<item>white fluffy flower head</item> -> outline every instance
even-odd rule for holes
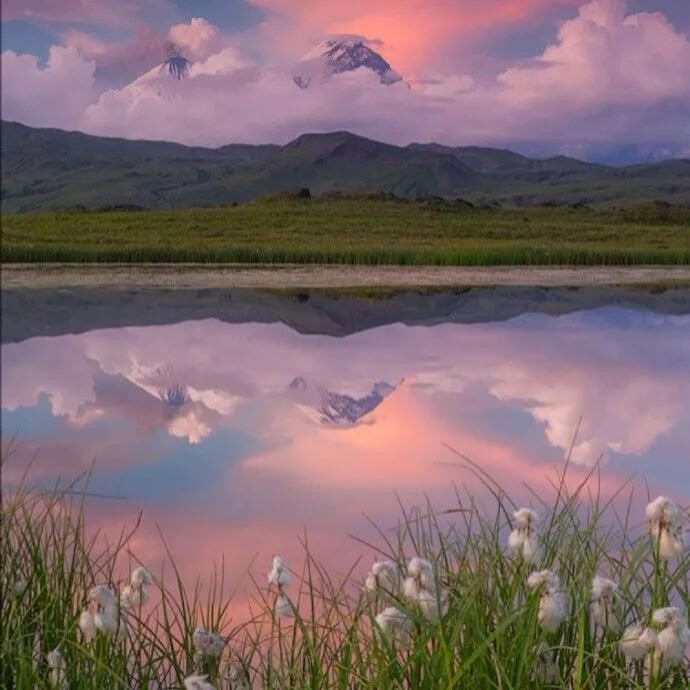
[[[139,566],[131,573],[130,580],[130,584],[134,587],[141,587],[145,585],[149,585],[153,583],[153,579],[149,572],[143,566]]]
[[[646,506],[645,510],[647,517],[650,521],[662,521],[670,523],[674,523],[679,519],[681,512],[678,506],[670,499],[664,496],[658,496]]]
[[[149,595],[144,586],[142,585],[136,586],[129,583],[123,590],[120,596],[120,604],[122,608],[138,608],[144,605],[149,600]]]
[[[89,590],[88,597],[89,601],[95,604],[99,607],[104,608],[110,607],[115,605],[117,601],[116,596],[111,588],[106,585],[102,584],[95,586]]]
[[[539,682],[552,684],[560,681],[560,675],[553,650],[543,641],[535,647],[535,661],[534,676]]]
[[[209,683],[206,675],[193,675],[185,678],[183,682],[185,690],[215,690],[212,684]]]
[[[684,528],[685,514],[675,503],[666,497],[660,495],[646,506],[646,514],[649,520],[649,530],[655,549],[663,560],[668,560],[680,556],[685,549]]]
[[[688,628],[687,615],[680,612],[677,607],[665,607],[654,611],[652,615],[652,621],[658,627],[656,652],[661,661],[662,668],[667,668],[672,665],[679,663],[683,660],[686,645],[690,642],[690,632]]]
[[[96,637],[97,631],[94,615],[92,611],[86,609],[81,612],[78,624],[86,643],[89,643]]]
[[[624,632],[619,643],[619,647],[624,656],[632,660],[639,660],[644,658],[650,649],[654,647],[656,643],[656,635],[655,631],[640,624],[636,624],[627,628]]]
[[[365,589],[372,593],[382,590],[388,593],[395,593],[399,585],[399,576],[396,563],[386,560],[384,561],[378,561],[373,564],[365,580]]]
[[[556,632],[567,616],[569,603],[567,595],[560,588],[560,578],[550,570],[542,570],[530,574],[527,580],[527,586],[540,592],[538,615],[538,621],[545,630],[552,632]]]
[[[62,670],[66,669],[66,661],[58,647],[47,654],[46,657],[47,663],[50,669],[58,669]]]
[[[193,644],[197,652],[204,656],[217,657],[221,655],[226,643],[225,639],[216,632],[207,630],[201,627],[197,627],[194,631],[192,637]]]
[[[540,560],[540,552],[539,543],[536,531],[536,524],[538,517],[534,511],[528,508],[521,508],[514,512],[515,527],[511,532],[508,539],[508,548],[512,553],[521,555],[525,562],[530,563],[535,563]]]
[[[543,570],[534,572],[529,575],[527,581],[527,585],[532,589],[538,589],[544,587],[555,589],[560,589],[560,580],[558,576],[549,569],[545,569]]]
[[[434,589],[436,584],[435,582],[432,564],[428,560],[418,557],[413,557],[409,562],[407,568],[407,573],[409,577],[415,579],[421,588],[430,589]]]
[[[515,511],[513,515],[517,527],[525,529],[534,527],[538,519],[537,513],[531,509],[523,507]]]
[[[120,615],[120,611],[116,602],[115,604],[98,610],[93,616],[96,629],[101,632],[109,636],[117,636],[118,639],[125,639],[128,635],[128,628],[126,620]]]
[[[285,563],[281,557],[275,554],[272,561],[272,567],[268,574],[268,581],[269,585],[273,585],[279,588],[279,589],[290,584],[290,574]]]
[[[57,648],[47,654],[46,658],[50,672],[49,680],[51,687],[57,690],[68,690],[69,686],[66,677],[66,662],[60,650]]]
[[[397,608],[392,606],[386,608],[376,616],[375,621],[386,637],[393,643],[401,647],[405,647],[409,646],[411,640],[413,627],[411,619],[404,612]]]
[[[276,598],[274,609],[275,616],[279,618],[290,618],[294,616],[293,607],[288,596],[284,593],[281,592]]]
[[[621,627],[618,608],[619,599],[618,592],[618,585],[612,580],[596,575],[593,579],[591,592],[590,613],[594,622],[600,627],[609,629],[614,632],[618,632]]]

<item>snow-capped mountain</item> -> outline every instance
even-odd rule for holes
[[[375,409],[396,387],[382,381],[375,383],[370,393],[360,398],[327,390],[318,386],[313,386],[307,383],[301,376],[294,379],[288,386],[289,397],[307,414],[320,423],[347,426],[355,424],[363,417]]]
[[[293,80],[300,88],[305,89],[313,84],[327,80],[335,74],[354,71],[363,68],[370,70],[377,74],[382,84],[389,85],[402,81],[402,78],[381,55],[372,49],[361,40],[355,39],[340,40],[336,39],[330,39],[321,43],[311,51],[296,65]]]

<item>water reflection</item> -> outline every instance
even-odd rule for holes
[[[402,501],[423,501],[426,493],[441,509],[454,500],[453,482],[477,487],[469,475],[446,463],[458,460],[448,445],[469,457],[517,494],[525,494],[524,483],[547,492],[552,468],[561,465],[573,442],[574,482],[601,458],[603,490],[612,491],[634,472],[644,474],[654,490],[686,502],[690,496],[690,318],[605,307],[558,317],[528,314],[500,323],[421,326],[387,325],[342,338],[299,334],[283,324],[229,324],[211,319],[160,326],[107,329],[4,345],[2,351],[2,431],[4,439],[16,434],[23,442],[4,471],[4,482],[16,482],[32,457],[31,477],[46,483],[92,470],[91,491],[126,497],[125,501],[92,501],[88,510],[98,526],[115,529],[143,508],[146,519],[132,546],[150,561],[163,553],[154,525],[158,523],[190,576],[225,553],[233,575],[239,575],[256,553],[264,564],[276,550],[289,557],[299,550],[298,535],[308,529],[310,543],[321,558],[343,567],[364,550],[346,535],[367,529],[361,513],[386,524],[397,517],[396,491]]]

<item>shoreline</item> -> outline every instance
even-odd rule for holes
[[[558,287],[651,286],[671,283],[673,287],[690,285],[690,266],[552,266],[384,266],[316,264],[63,264],[1,264],[1,288],[78,288],[82,287],[196,289],[213,288],[294,289],[330,289],[368,287],[414,288],[419,287],[479,287],[483,286]]]

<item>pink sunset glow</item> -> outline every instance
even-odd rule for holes
[[[229,589],[244,581],[234,600],[233,615],[246,615],[250,593],[247,569],[261,581],[273,553],[279,552],[299,570],[304,556],[300,539],[306,534],[315,557],[337,572],[345,572],[359,558],[365,567],[375,554],[348,535],[379,543],[365,515],[385,528],[394,527],[400,515],[398,504],[423,506],[429,497],[439,512],[457,507],[457,495],[474,498],[491,514],[493,501],[453,449],[475,462],[520,502],[532,502],[531,489],[549,504],[556,494],[553,485],[579,425],[566,485],[573,491],[599,459],[602,468],[589,479],[588,489],[610,497],[635,474],[636,501],[645,504],[646,488],[688,502],[678,487],[687,486],[688,399],[688,318],[629,313],[604,318],[577,314],[557,318],[528,316],[503,324],[445,324],[432,327],[385,326],[342,338],[298,334],[282,324],[227,324],[216,320],[94,331],[3,346],[3,435],[22,441],[3,470],[7,485],[16,484],[31,461],[30,481],[46,485],[91,473],[90,490],[114,497],[88,500],[89,515],[105,533],[118,534],[123,524],[133,525],[142,509],[144,520],[129,547],[151,567],[158,568],[167,560],[160,528],[184,576],[191,580],[224,559]],[[354,423],[325,424],[317,412],[323,389],[360,398],[382,379],[394,387],[373,410]],[[165,406],[159,393],[171,384],[185,384],[187,401],[176,410]],[[307,389],[297,399],[288,384],[301,376]]]

